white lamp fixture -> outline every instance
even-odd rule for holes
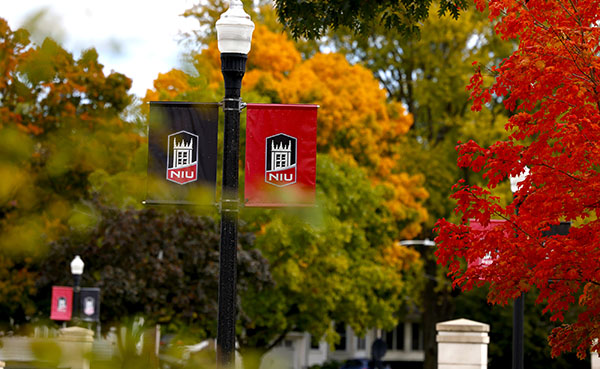
[[[84,268],[84,263],[78,254],[71,262],[70,266],[71,268],[71,273],[74,275],[82,275]]]
[[[517,176],[516,177],[510,176],[510,180],[511,190],[513,194],[520,188],[520,183],[524,181],[525,179],[529,174],[529,168],[524,166],[524,170]]]
[[[244,11],[242,2],[239,0],[231,0],[229,8],[226,12],[222,14],[220,18],[216,23],[218,44],[218,48],[221,53],[231,53],[246,54],[250,51],[252,34],[255,27],[248,14]]]

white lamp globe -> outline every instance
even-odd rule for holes
[[[252,34],[255,27],[248,14],[244,11],[242,2],[239,0],[231,0],[229,8],[226,12],[222,14],[220,18],[216,23],[218,44],[218,48],[221,53],[233,53],[246,54],[250,51]]]
[[[529,168],[525,166],[523,171],[516,176],[515,177],[511,176],[509,177],[511,190],[513,194],[521,187],[520,183],[524,181],[529,174]]]
[[[84,267],[84,263],[78,254],[71,262],[70,266],[71,268],[71,273],[74,275],[80,275],[83,273]]]

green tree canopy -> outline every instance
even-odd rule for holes
[[[313,39],[323,35],[330,28],[348,27],[355,33],[367,34],[378,25],[382,25],[389,29],[394,29],[406,36],[414,36],[418,33],[421,22],[428,18],[432,0],[381,0],[376,2],[347,0],[307,0],[303,1],[291,0],[275,0],[276,8],[280,22],[289,29],[295,38],[302,37]],[[438,15],[444,15],[448,13],[457,19],[461,10],[466,8],[470,4],[465,0],[441,0]]]
[[[339,164],[322,154],[318,159],[317,198],[323,213],[316,218],[309,213],[304,220],[295,214],[275,212],[259,215],[261,228],[257,240],[257,245],[269,262],[276,285],[259,293],[250,292],[243,300],[245,315],[241,320],[243,329],[239,341],[242,351],[265,351],[273,347],[291,331],[307,331],[319,339],[325,335],[331,343],[338,338],[332,328],[332,322],[343,322],[350,325],[359,335],[372,327],[392,328],[397,323],[399,308],[414,300],[417,276],[421,271],[417,253],[392,242],[396,232],[395,228],[386,222],[384,200],[390,195],[384,186],[372,186],[365,171],[355,165]]]
[[[458,141],[465,142],[476,137],[490,143],[504,135],[503,126],[506,122],[506,114],[498,101],[494,101],[481,113],[472,113],[466,88],[474,71],[473,62],[490,67],[509,55],[513,48],[511,43],[502,41],[495,33],[485,14],[474,9],[462,13],[459,19],[431,15],[422,22],[420,38],[402,38],[400,32],[379,26],[371,35],[354,35],[348,30],[339,30],[330,37],[336,48],[352,62],[360,63],[370,69],[386,90],[389,98],[404,103],[414,120],[409,133],[396,148],[403,159],[398,165],[408,173],[422,173],[425,177],[425,186],[430,195],[425,203],[430,216],[426,228],[430,233],[436,218],[448,216],[454,204],[449,198],[450,188],[457,179],[465,175],[455,165],[457,158],[455,146]],[[434,10],[438,5],[431,5]]]

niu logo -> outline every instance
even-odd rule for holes
[[[293,137],[280,133],[266,138],[265,182],[278,187],[282,187],[296,183],[297,171],[296,162],[297,164],[297,139]]]
[[[198,136],[186,131],[180,131],[168,136],[167,167],[166,179],[173,182],[183,185],[197,180],[198,162]]]

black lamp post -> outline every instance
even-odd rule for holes
[[[252,33],[255,26],[243,9],[243,5],[240,0],[231,0],[229,8],[216,23],[218,43],[218,47],[221,54],[222,71],[225,85],[225,97],[223,103],[223,108],[225,117],[224,126],[224,142],[221,211],[221,230],[219,272],[217,354],[217,368],[233,368],[235,363],[236,288],[236,260],[238,225],[239,199],[238,186],[239,164],[239,145],[240,113],[242,106],[240,95],[242,79],[244,75],[247,58],[247,54],[250,50]]]
[[[513,346],[512,369],[524,369],[524,303],[525,293],[521,293],[519,297],[515,299],[513,307]],[[554,226],[548,231],[543,232],[542,236],[563,235],[568,234],[570,227],[570,222],[561,222],[558,226]],[[529,175],[529,168],[525,167],[523,172],[522,172],[516,177],[510,177],[510,183],[513,196],[519,188],[519,184]],[[517,204],[516,209],[516,213],[518,214],[520,204]]]
[[[514,300],[513,311],[513,346],[512,369],[524,369],[524,293],[522,293]]]
[[[513,336],[512,340],[513,346],[512,369],[524,369],[524,293],[522,293],[514,300],[513,311]],[[518,177],[510,177],[510,183],[513,196],[519,188],[519,183],[523,181],[529,173],[527,166],[525,169]],[[518,213],[518,203],[517,205],[517,215]]]
[[[85,263],[82,260],[78,254],[70,263],[71,272],[73,277],[73,283],[74,287],[73,294],[73,319],[78,319],[79,315],[80,286],[81,276],[83,272]]]

